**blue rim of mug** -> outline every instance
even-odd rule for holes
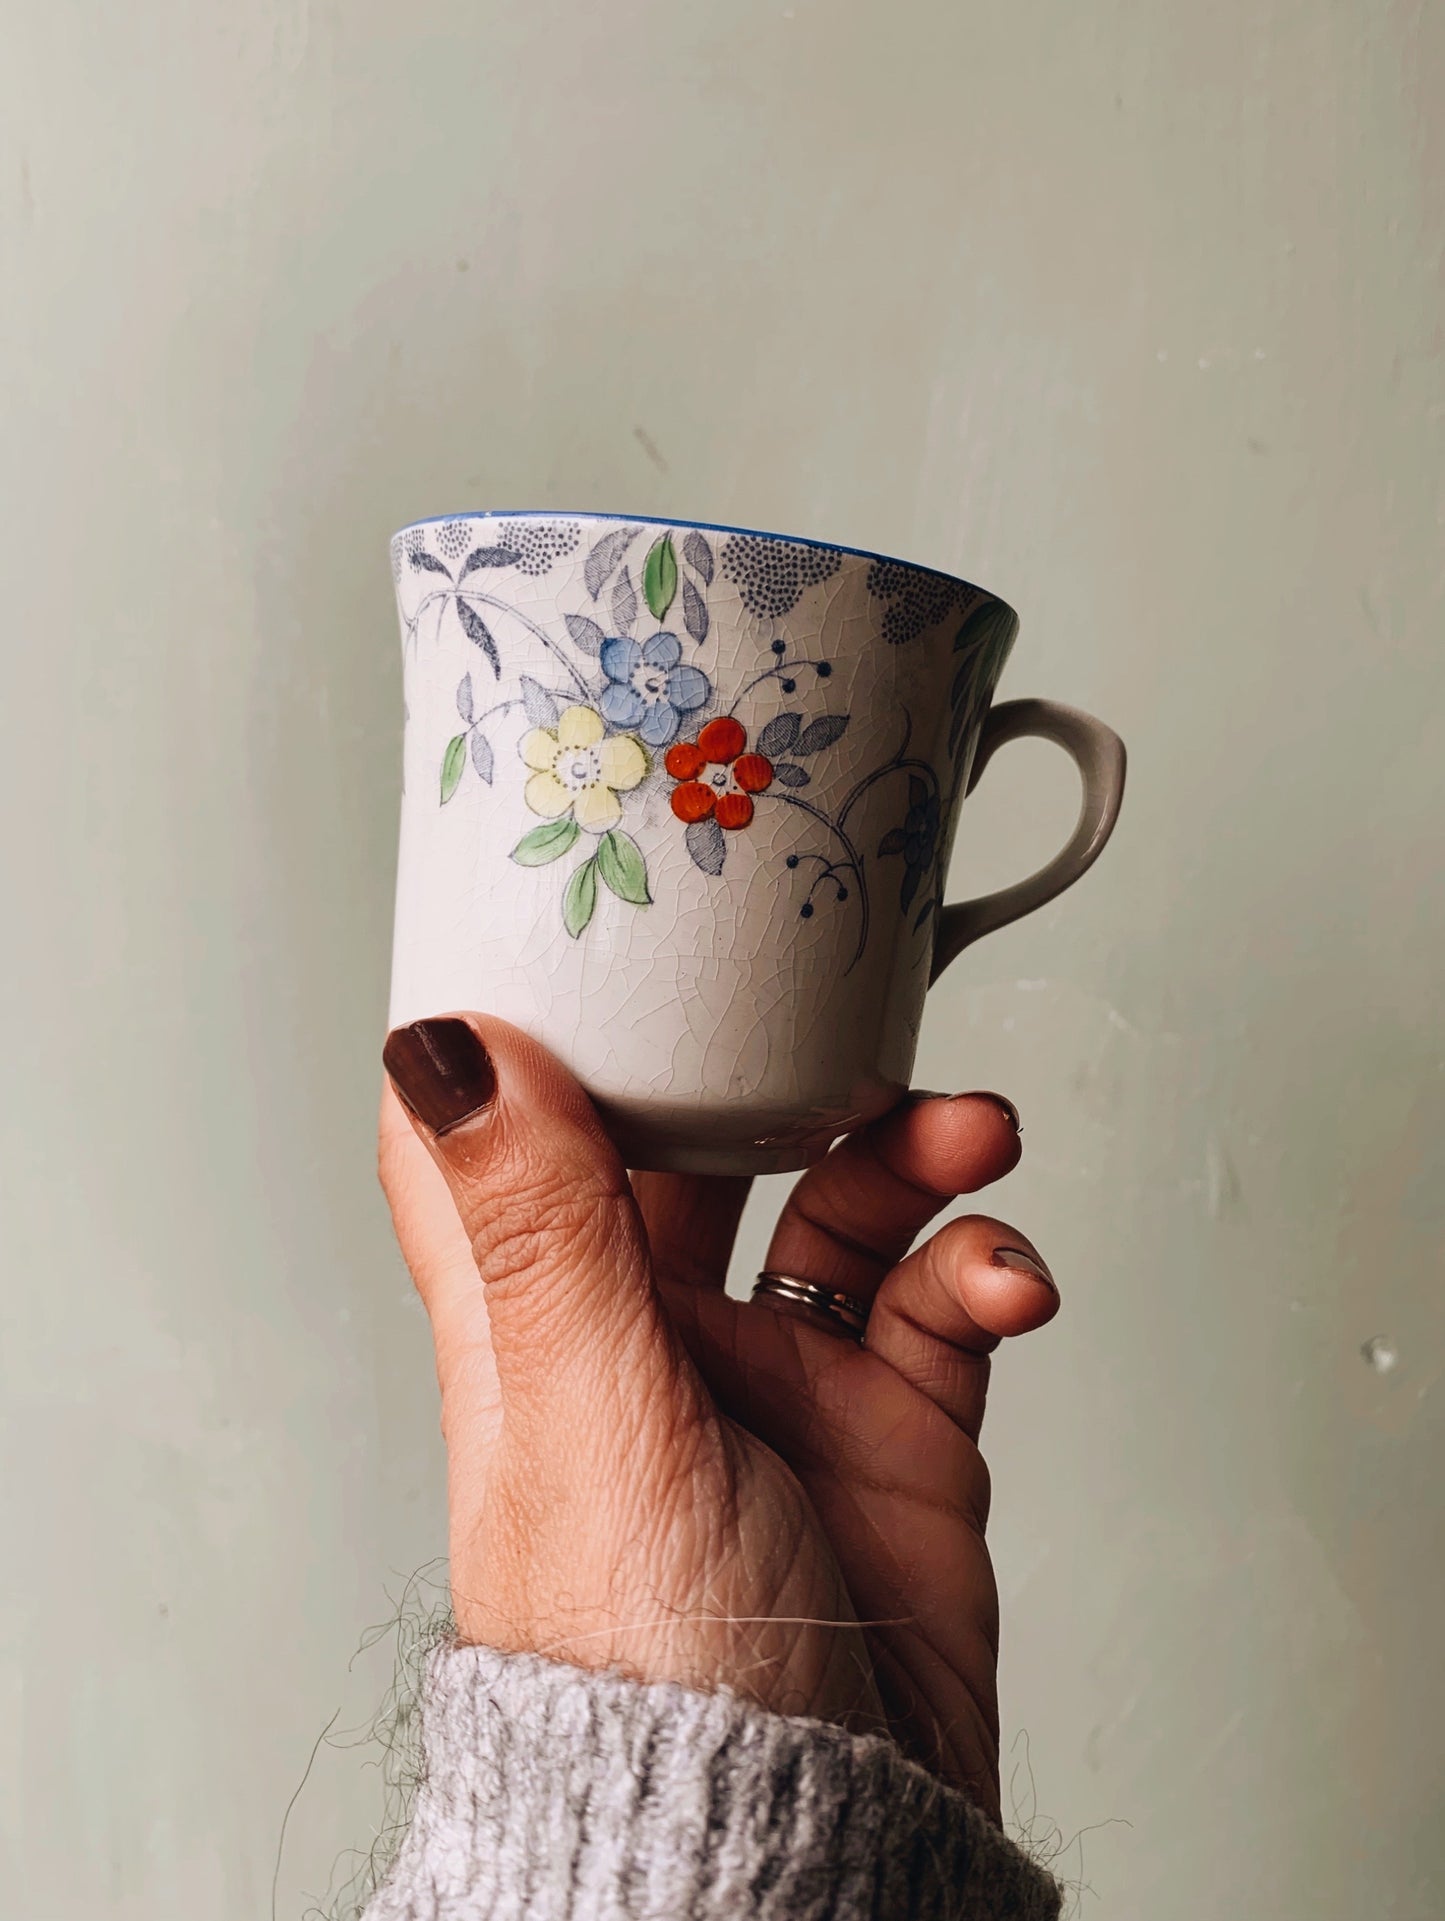
[[[420,528],[449,521],[481,519],[536,520],[579,520],[602,521],[746,536],[792,546],[801,546],[900,567],[961,585],[1000,603],[1018,620],[1017,610],[991,589],[985,589],[968,577],[890,554],[810,537],[700,520],[585,510],[485,508],[422,517],[397,528],[391,537],[392,541]]]

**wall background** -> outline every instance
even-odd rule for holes
[[[485,504],[627,507],[820,534],[966,570],[1016,600],[1025,626],[1004,690],[1071,699],[1113,720],[1132,747],[1132,790],[1115,846],[1077,893],[968,955],[933,997],[920,1082],[1008,1089],[1024,1111],[1028,1157],[992,1205],[1034,1233],[1061,1278],[1066,1314],[999,1366],[989,1430],[1006,1626],[1004,1701],[1022,1814],[1057,1824],[1084,1916],[1423,1921],[1445,1901],[1439,1770],[1445,1071],[1440,1009],[1445,160],[1445,15],[1414,0],[1184,4],[820,0],[493,4],[12,2],[6,39],[0,214],[7,993],[0,1684],[0,1875],[17,1912],[51,1921],[215,1916],[299,1915],[376,1811],[361,1755],[321,1751],[276,1864],[280,1818],[323,1725],[375,1707],[381,1672],[346,1657],[444,1535],[428,1346],[371,1177],[371,1125],[384,1004],[400,700],[384,538],[414,514]],[[954,888],[994,885],[1053,847],[1072,816],[1072,776],[1045,746],[1017,747],[989,773],[959,851]],[[764,1193],[740,1265],[762,1247]]]

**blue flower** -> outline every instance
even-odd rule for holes
[[[891,829],[879,844],[878,852],[881,857],[903,855],[904,869],[900,885],[900,910],[907,912],[925,878],[933,868],[937,857],[942,826],[941,805],[938,793],[914,773],[909,777],[909,806],[902,826]]]
[[[641,644],[627,637],[608,638],[601,647],[600,662],[608,681],[600,700],[601,711],[612,726],[634,730],[648,747],[659,748],[675,740],[683,716],[702,706],[713,692],[709,679],[698,667],[681,663],[681,645],[675,634],[660,631]]]

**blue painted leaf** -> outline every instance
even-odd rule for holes
[[[879,843],[877,851],[879,857],[889,857],[901,854],[905,847],[905,836],[902,828],[894,827],[887,832]]]
[[[494,757],[492,748],[486,736],[477,729],[473,729],[470,738],[470,749],[472,762],[475,770],[482,780],[490,785],[493,779],[494,769]]]
[[[566,853],[576,842],[581,832],[577,824],[570,816],[559,820],[544,823],[525,834],[512,850],[510,857],[517,865],[536,867],[551,863]]]
[[[565,620],[570,638],[579,649],[594,657],[598,655],[607,636],[599,624],[583,615],[567,614]]]
[[[684,623],[691,638],[699,644],[706,640],[710,625],[708,610],[701,594],[691,580],[684,580],[683,585],[683,599]]]
[[[598,848],[597,865],[601,879],[615,896],[632,904],[641,906],[651,904],[645,862],[640,850],[630,836],[619,830],[611,830],[602,837]]]
[[[935,900],[929,899],[919,912],[914,921],[912,931],[916,933],[920,930],[935,911],[937,904]]]
[[[474,717],[473,690],[471,676],[468,672],[457,687],[456,700],[457,709],[462,720],[470,724]]]
[[[440,779],[440,801],[443,805],[452,797],[457,789],[467,759],[467,738],[464,733],[454,736],[449,742],[443,756]]]
[[[809,724],[798,740],[795,751],[801,755],[811,755],[833,744],[843,735],[849,724],[849,716],[832,714],[823,716]]]
[[[1015,621],[1011,611],[1003,602],[989,599],[976,605],[959,628],[954,643],[954,652],[964,651],[976,645],[984,645],[1006,652],[1014,637]]]
[[[902,879],[900,889],[900,907],[903,912],[907,912],[916,894],[922,878],[922,870],[915,867],[906,867]]]
[[[776,716],[766,724],[759,735],[756,744],[756,751],[769,758],[775,758],[791,750],[798,738],[801,726],[801,717],[795,713],[786,713]]]
[[[416,569],[429,571],[440,574],[450,581],[452,577],[449,570],[439,559],[422,549],[414,549],[409,556],[411,565]]]
[[[642,576],[643,594],[650,611],[659,622],[663,620],[677,593],[678,581],[678,570],[675,552],[670,534],[664,534],[653,543],[646,556]]]
[[[955,708],[951,719],[948,744],[950,752],[957,758],[963,748],[968,737],[969,728],[970,710],[966,705],[960,705]]]
[[[487,567],[499,567],[514,564],[519,558],[518,551],[504,546],[491,546],[474,548],[467,556],[458,578],[464,579],[475,571]]]
[[[686,829],[685,842],[688,853],[696,866],[708,875],[717,876],[722,873],[726,855],[725,834],[715,818],[709,817],[693,823]]]
[[[459,619],[465,633],[485,653],[491,664],[496,677],[500,679],[500,656],[496,643],[483,619],[466,600],[458,595],[456,602]]]
[[[526,715],[533,728],[554,730],[558,721],[558,708],[554,697],[533,678],[523,675],[520,681],[522,701]]]
[[[910,809],[920,808],[925,805],[929,797],[929,787],[918,773],[910,773],[908,791]]]
[[[595,911],[597,896],[597,858],[592,856],[576,869],[568,883],[563,898],[563,921],[567,931],[575,940],[589,924]]]
[[[702,534],[696,530],[690,530],[683,540],[683,557],[706,584],[711,584],[714,577],[714,561],[710,545]]]
[[[622,635],[631,635],[635,625],[638,609],[637,599],[628,568],[624,565],[614,587],[612,598],[612,610],[614,623]]]
[[[624,526],[613,530],[598,540],[589,552],[584,567],[584,580],[590,596],[595,601],[639,529],[634,526]]]
[[[781,785],[791,788],[799,788],[810,784],[810,776],[805,769],[793,763],[787,762],[779,762],[774,765],[774,777]]]

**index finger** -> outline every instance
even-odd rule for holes
[[[917,1095],[839,1144],[800,1177],[778,1221],[767,1255],[768,1269],[870,1301],[887,1273],[906,1252],[919,1232],[953,1199],[997,1181],[1017,1164],[1022,1152],[1017,1112],[1002,1096],[968,1092],[952,1097]]]
[[[724,1286],[738,1224],[751,1187],[751,1177],[688,1175],[633,1170],[629,1178],[647,1230],[655,1271],[665,1280],[720,1290]]]

